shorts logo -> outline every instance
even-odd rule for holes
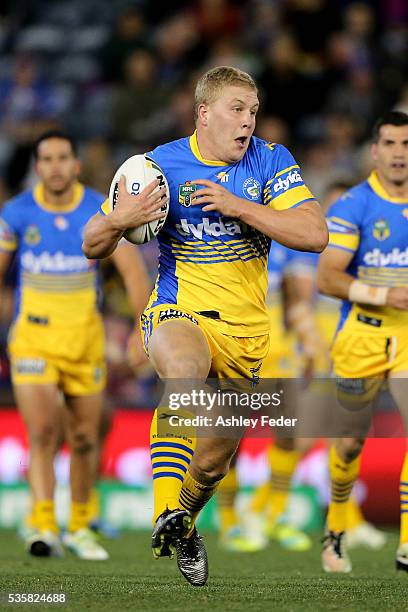
[[[255,178],[251,177],[246,179],[243,185],[243,192],[247,199],[253,200],[257,200],[259,198],[261,191],[261,186],[259,182]]]
[[[102,368],[100,367],[95,367],[94,370],[94,376],[93,374],[94,381],[95,383],[99,383],[101,381],[102,377]]]
[[[353,378],[355,379],[336,377],[336,386],[338,391],[348,394],[348,395],[359,396],[363,395],[366,391],[365,379],[361,378]]]
[[[303,180],[298,170],[293,170],[287,174],[286,178],[278,177],[274,185],[273,189],[275,193],[282,191],[286,191],[290,188],[292,184],[297,183],[303,183]]]
[[[169,308],[165,310],[159,312],[158,323],[171,319],[176,318],[184,318],[189,320],[198,326],[198,320],[188,313],[174,309]]]
[[[250,368],[251,376],[251,387],[254,388],[259,384],[260,378],[259,374],[262,364],[261,362],[257,367]]]
[[[29,225],[26,230],[24,237],[24,241],[31,246],[34,246],[38,244],[41,240],[41,235],[39,229],[34,225]]]
[[[148,316],[142,313],[140,320],[141,328],[143,336],[143,341],[146,352],[148,349],[149,339],[152,333],[153,329],[153,312],[150,312]]]
[[[373,237],[380,241],[386,240],[390,235],[390,228],[388,222],[384,219],[379,219],[374,223],[373,230]]]
[[[43,374],[45,370],[46,364],[45,360],[41,359],[22,358],[15,360],[14,365],[15,369],[18,374],[32,374],[37,375]]]
[[[197,189],[197,185],[193,184],[188,180],[186,183],[179,185],[179,194],[178,198],[179,202],[182,206],[189,207],[191,206],[191,197]]]

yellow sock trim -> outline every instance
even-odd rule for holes
[[[249,507],[250,512],[259,513],[263,513],[266,509],[269,499],[271,491],[271,485],[269,479],[268,481],[257,487],[251,499]]]
[[[274,445],[269,452],[269,462],[271,470],[271,487],[268,505],[268,513],[270,520],[276,520],[279,516],[285,512],[290,491],[293,474],[301,457],[301,452],[294,450],[285,450]]]
[[[233,527],[238,524],[238,518],[235,511],[235,501],[238,490],[238,481],[236,468],[232,467],[222,481],[221,481],[217,490],[217,500],[219,512],[220,528],[221,533],[226,533]]]
[[[84,503],[72,501],[71,506],[71,514],[70,519],[68,525],[68,531],[75,532],[81,529],[88,527],[90,518],[89,515],[89,503]]]
[[[173,510],[179,507],[179,497],[183,481],[194,452],[195,447],[194,428],[177,428],[169,425],[168,415],[173,414],[168,408],[160,407],[154,412],[150,432],[150,447],[153,476],[154,508],[153,523],[157,520],[158,516],[167,509]],[[178,410],[177,416],[193,416],[185,411]],[[159,417],[164,414],[164,418]]]
[[[179,500],[179,507],[189,511],[193,518],[193,526],[199,513],[203,507],[205,505],[215,492],[218,486],[218,482],[212,485],[205,485],[198,482],[192,477],[189,471],[187,472],[181,488]]]
[[[400,544],[408,542],[408,453],[406,453],[400,477],[400,502],[401,506],[400,523]]]
[[[35,522],[34,526],[40,530],[46,530],[58,533],[59,530],[56,522],[55,513],[55,505],[53,500],[42,500],[34,503],[32,512]]]
[[[100,516],[100,503],[99,492],[97,488],[93,487],[91,491],[88,503],[88,514],[90,522],[98,520]]]
[[[345,531],[347,527],[347,519],[348,503],[353,486],[359,472],[360,462],[360,458],[358,457],[349,463],[344,462],[339,456],[334,445],[330,448],[329,459],[329,468],[331,480],[331,499],[329,505],[327,520],[327,526],[329,531],[340,532]]]
[[[352,495],[347,503],[347,530],[353,529],[357,527],[365,521],[365,520],[360,507],[354,495]]]
[[[37,529],[39,528],[36,519],[35,511],[35,507],[34,503],[31,507],[31,508],[27,514],[25,515],[24,522],[26,526],[30,528]]]

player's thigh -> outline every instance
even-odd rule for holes
[[[390,392],[399,410],[404,423],[405,431],[408,438],[408,367],[406,371],[391,372],[389,377],[388,386]]]
[[[62,428],[62,402],[60,390],[55,384],[50,383],[48,384],[14,384],[14,393],[17,405],[29,433],[30,439],[42,439],[43,441],[58,440],[61,434]]]
[[[104,403],[104,394],[100,392],[91,395],[77,396],[66,396],[65,400],[67,409],[66,420],[69,432],[76,432],[79,430],[85,433],[92,434],[93,439],[99,437],[99,431],[103,413]]]
[[[211,361],[210,349],[205,335],[198,325],[191,321],[181,319],[167,320],[156,327],[152,332],[149,342],[149,358],[160,377],[179,378],[190,378],[205,379],[210,369]]]

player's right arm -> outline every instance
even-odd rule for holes
[[[158,179],[150,182],[139,195],[135,196],[128,193],[125,184],[125,178],[122,176],[119,182],[117,202],[113,211],[105,215],[98,213],[91,217],[85,227],[82,249],[86,257],[90,259],[99,259],[104,258],[112,254],[124,232],[128,229],[138,227],[144,224],[164,217],[166,213],[160,210],[165,196],[165,188],[161,188],[155,191],[159,184]]]

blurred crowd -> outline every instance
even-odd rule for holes
[[[188,135],[194,130],[192,107],[195,81],[200,73],[215,65],[233,65],[251,73],[260,85],[261,107],[256,134],[266,139],[287,145],[301,164],[305,181],[319,200],[334,181],[355,182],[365,177],[370,169],[368,150],[371,125],[378,115],[391,108],[408,111],[408,5],[406,0],[351,1],[347,0],[174,0],[170,2],[141,0],[2,0],[0,7],[0,203],[21,190],[32,186],[35,179],[30,154],[32,143],[41,132],[52,127],[63,127],[79,141],[83,164],[82,181],[105,193],[116,168],[129,155],[147,151],[164,141]],[[119,371],[111,383],[112,392],[124,395],[123,402],[146,403],[152,382],[148,375],[137,383],[128,377],[129,388],[123,383],[121,354],[131,319],[123,289],[108,264],[104,268],[105,288],[105,309],[111,356]],[[148,245],[144,252],[149,269],[156,272],[156,246]],[[8,366],[0,361],[3,380]],[[0,329],[0,341],[4,346],[4,329]]]

